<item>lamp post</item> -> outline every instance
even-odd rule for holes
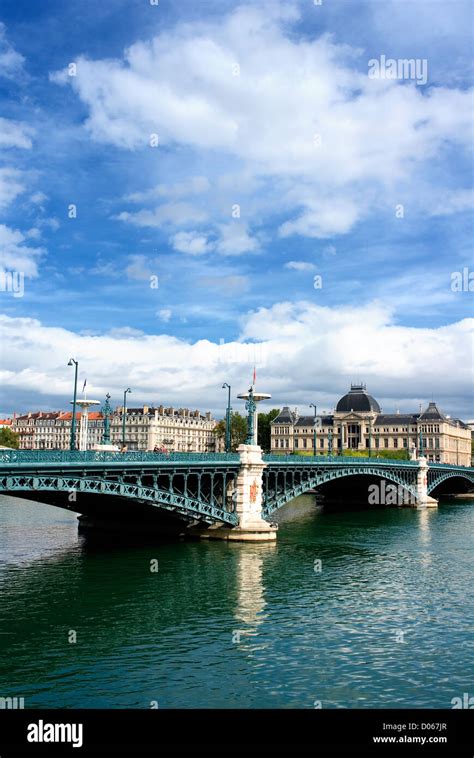
[[[71,422],[70,450],[72,451],[75,450],[76,422],[76,413],[77,391],[78,367],[78,361],[72,358],[69,359],[67,366],[75,366],[74,390],[73,397],[72,424]]]
[[[316,404],[310,404],[309,407],[313,407],[314,409],[314,416],[313,437],[313,456],[317,455],[316,447],[317,441],[317,430],[316,426],[317,420],[317,408]]]
[[[248,427],[247,436],[245,444],[248,445],[256,445],[255,434],[255,424],[254,420],[257,406],[254,398],[253,389],[253,385],[249,390],[248,394],[248,398],[246,402],[245,406],[248,412],[248,417],[247,421]]]
[[[227,453],[231,451],[231,395],[231,386],[226,381],[222,386],[223,389],[228,388],[228,400],[226,412],[226,420],[225,443],[225,449]]]
[[[423,445],[423,438],[422,429],[420,426],[419,439],[419,450],[418,457],[422,457],[424,456]]]
[[[126,399],[127,393],[131,393],[131,389],[127,388],[124,392],[123,406],[122,413],[122,445],[125,446],[126,421]]]

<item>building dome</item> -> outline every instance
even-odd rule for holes
[[[351,411],[360,412],[381,412],[380,406],[374,398],[366,392],[366,385],[360,384],[352,384],[350,391],[341,398],[337,404],[336,408],[336,412],[340,412],[347,413]]]

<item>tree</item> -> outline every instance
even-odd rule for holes
[[[240,444],[244,443],[247,436],[247,418],[236,412],[232,412],[231,419],[231,448],[234,452]],[[215,427],[214,432],[218,438],[225,438],[226,423],[224,418]]]
[[[19,435],[7,427],[0,428],[0,446],[18,449],[19,445]]]
[[[267,413],[258,413],[258,443],[264,452],[271,452],[271,422],[279,415],[280,411],[279,409],[273,409]]]

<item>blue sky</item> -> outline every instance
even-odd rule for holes
[[[32,407],[63,408],[70,396],[71,374],[65,365],[71,354],[79,359],[81,374],[99,397],[109,390],[118,403],[123,386],[133,386],[136,401],[158,401],[221,411],[220,382],[227,380],[241,392],[257,362],[260,387],[272,393],[275,404],[303,405],[316,399],[329,410],[351,380],[364,379],[385,410],[416,408],[434,396],[448,412],[472,418],[472,292],[451,289],[452,272],[472,269],[472,2],[421,0],[290,2],[160,2],[156,7],[147,0],[3,2],[0,14],[0,246],[2,269],[25,274],[23,297],[0,291],[3,356],[1,414]],[[427,61],[427,84],[410,79],[370,79],[367,62],[381,57]],[[78,216],[67,217],[73,203]]]

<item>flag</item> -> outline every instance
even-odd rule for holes
[[[255,386],[256,382],[256,368],[254,365],[253,378],[253,386]]]
[[[83,386],[82,392],[84,393],[86,387],[87,381],[87,379],[85,379]]]

